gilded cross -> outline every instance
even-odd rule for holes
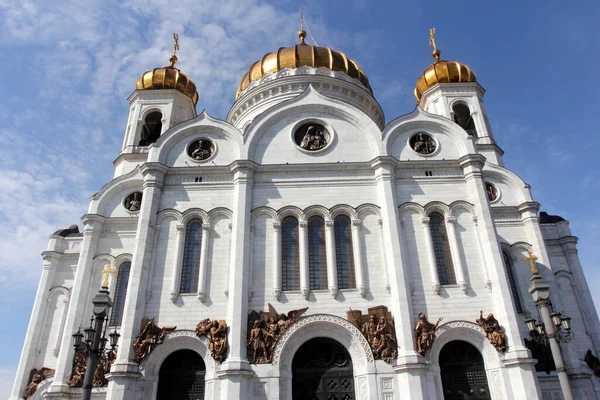
[[[435,38],[436,29],[435,27],[430,29],[430,32],[429,45],[431,45],[434,49],[435,52],[437,49]]]
[[[538,258],[530,252],[528,252],[528,256],[524,258],[526,259],[525,260],[529,261],[531,265],[531,271],[533,275],[538,274],[538,270],[534,262],[538,260]]]
[[[173,51],[173,55],[176,55],[176,53],[179,49],[178,38],[178,34],[174,33],[173,32],[174,46]]]
[[[110,264],[107,264],[101,272],[101,274],[103,278],[102,287],[108,287],[109,281],[109,275],[113,274],[113,276],[116,272],[116,269],[112,268]]]

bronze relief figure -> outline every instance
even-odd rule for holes
[[[435,324],[430,323],[427,319],[426,315],[422,313],[419,313],[419,320],[415,327],[415,337],[417,349],[417,352],[423,355],[431,348],[435,339],[435,331],[443,319],[442,317],[438,318]]]
[[[476,321],[482,328],[491,344],[495,347],[497,351],[504,352],[506,348],[506,337],[505,333],[491,312],[485,319],[483,315],[482,311],[480,311],[480,317]]]
[[[139,363],[153,351],[158,345],[162,343],[164,338],[168,332],[174,330],[176,327],[160,328],[154,324],[154,318],[144,318],[142,321],[142,326],[139,334],[133,342],[133,346],[136,356],[137,363]]]
[[[226,358],[227,346],[227,323],[223,320],[218,321],[216,320],[210,320],[210,318],[206,318],[198,323],[196,330],[196,336],[204,336],[208,339],[210,344],[209,349],[213,358],[217,361],[221,362]]]
[[[347,319],[359,329],[370,345],[374,358],[383,360],[387,362],[392,362],[397,356],[397,343],[391,314],[385,306],[376,306],[368,309],[368,314],[363,315],[361,311],[350,310],[347,314]]]

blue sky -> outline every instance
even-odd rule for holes
[[[127,97],[144,71],[166,64],[172,47],[172,32],[180,33],[179,67],[195,81],[200,95],[198,110],[206,109],[213,117],[224,118],[233,101],[239,81],[250,64],[266,53],[296,42],[299,8],[304,8],[308,26],[317,43],[344,51],[367,72],[375,95],[384,109],[387,122],[414,109],[415,101],[412,92],[416,79],[431,62],[427,30],[437,27],[437,42],[444,58],[466,62],[477,74],[479,83],[487,90],[485,102],[496,140],[505,152],[505,164],[532,186],[534,198],[542,204],[542,210],[565,217],[579,240],[580,256],[593,293],[600,293],[600,264],[594,251],[600,235],[600,210],[597,205],[600,193],[598,116],[600,108],[595,70],[600,61],[600,38],[595,25],[600,18],[600,3],[593,1],[500,2],[292,1],[262,2],[255,0],[181,0],[174,2],[151,0],[105,1],[75,0],[50,1],[0,0],[0,94],[0,222],[0,399],[9,395],[41,269],[41,255],[52,232],[78,222],[87,208],[87,199],[113,176],[112,162],[120,151],[128,110]]]

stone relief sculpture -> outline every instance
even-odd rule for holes
[[[125,200],[124,205],[127,210],[131,212],[135,212],[139,211],[141,207],[142,193],[140,192],[134,192],[127,196]]]
[[[217,361],[221,362],[226,358],[227,346],[227,323],[223,320],[218,321],[216,320],[210,320],[210,318],[206,318],[198,323],[196,330],[196,335],[200,337],[204,336],[210,341],[209,349],[211,352],[213,358]]]
[[[188,148],[188,155],[192,158],[199,161],[207,159],[213,154],[213,149],[214,147],[211,141],[207,139],[200,139],[191,143]]]
[[[87,356],[84,350],[82,345],[81,349],[77,349],[74,356],[72,374],[71,378],[68,384],[71,387],[79,387],[83,385],[84,378],[86,369],[87,360]]]
[[[139,363],[153,351],[158,345],[162,343],[164,338],[168,332],[176,329],[176,327],[166,327],[160,328],[154,324],[154,318],[143,318],[140,333],[133,342],[133,347],[136,354],[137,363]]]
[[[371,348],[374,358],[383,360],[387,362],[391,362],[397,357],[397,343],[391,314],[385,306],[376,306],[368,309],[368,313],[364,316],[361,311],[350,310],[347,314],[347,320],[356,326],[362,333],[367,340]]]
[[[480,316],[475,322],[481,326],[491,344],[495,347],[497,351],[504,352],[506,348],[506,336],[499,323],[495,318],[491,312],[486,318],[483,318],[483,314],[480,310]]]
[[[252,311],[248,317],[248,327],[252,327],[247,335],[248,355],[249,360],[253,363],[267,363],[271,362],[274,349],[279,339],[298,318],[308,310],[308,307],[290,311],[286,314],[283,313],[279,314],[269,302],[269,312],[262,312]]]
[[[495,186],[488,182],[486,182],[485,185],[486,192],[488,199],[490,202],[496,200],[498,197],[498,192]]]
[[[435,141],[432,136],[426,133],[421,132],[416,134],[412,136],[409,143],[412,149],[416,152],[423,155],[427,155],[431,154],[436,151],[437,145]]]
[[[101,352],[99,355],[98,363],[94,373],[92,384],[95,387],[100,387],[108,385],[108,381],[105,375],[109,373],[112,365],[117,355],[111,351],[107,352]],[[87,367],[88,356],[82,348],[77,350],[74,357],[72,376],[69,382],[69,387],[81,387],[83,384]]]
[[[39,384],[46,379],[54,375],[55,370],[50,368],[43,367],[39,369],[39,370],[35,368],[31,370],[29,379],[24,394],[24,398],[26,399],[34,394],[37,390]]]
[[[422,313],[419,313],[419,320],[415,327],[415,338],[416,342],[417,350],[421,355],[425,354],[427,350],[431,349],[432,346],[435,339],[435,331],[443,319],[442,317],[438,318],[435,324],[430,323],[427,319],[426,315]]]
[[[319,150],[327,146],[329,142],[329,134],[323,126],[315,123],[310,123],[299,128],[296,132],[294,136],[296,143],[303,149],[311,151]]]
[[[587,364],[593,371],[596,376],[600,377],[600,361],[596,356],[592,354],[592,352],[589,348],[584,358],[584,360]]]

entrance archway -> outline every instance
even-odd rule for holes
[[[308,341],[301,346],[294,356],[292,363],[292,400],[327,400],[332,399],[355,400],[354,377],[351,357],[347,350],[337,341],[327,338],[316,338]]]
[[[204,396],[206,368],[202,357],[194,351],[190,350],[179,350],[174,352],[165,359],[160,368],[157,395],[157,400],[203,400]]]
[[[439,361],[444,397],[445,400],[461,400],[465,399],[480,400],[491,400],[483,358],[479,351],[472,345],[464,341],[456,340],[448,343],[440,350]]]

